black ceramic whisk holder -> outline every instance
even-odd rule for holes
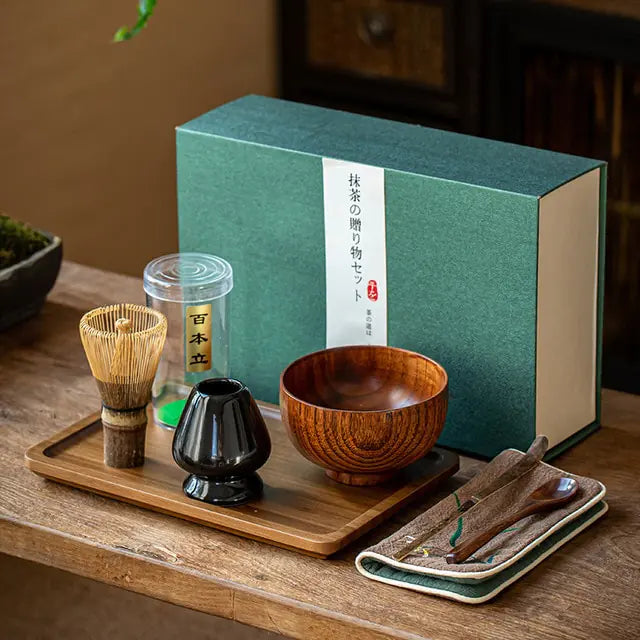
[[[183,488],[186,496],[220,506],[237,506],[260,496],[264,486],[256,471],[267,461],[271,451],[271,442],[265,422],[248,388],[241,381],[225,378],[213,378],[196,384],[189,396],[177,426],[173,441],[173,457],[178,465],[190,474],[184,481]]]

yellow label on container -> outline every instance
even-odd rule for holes
[[[185,368],[187,372],[202,372],[211,369],[211,328],[212,324],[211,319],[211,304],[203,304],[205,305],[186,306],[185,327]]]

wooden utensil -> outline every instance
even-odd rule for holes
[[[492,494],[513,482],[518,480],[534,468],[542,459],[548,448],[548,440],[546,436],[540,435],[533,442],[523,457],[517,462],[496,478],[489,484],[468,499],[451,515],[444,518],[427,529],[420,535],[414,538],[392,555],[395,560],[401,561],[434,535],[445,527],[454,522],[463,514],[474,508]],[[440,550],[430,549],[430,555],[442,556],[447,554]]]
[[[101,417],[104,430],[104,463],[111,467],[124,468],[139,466],[144,462],[145,439],[147,420],[146,408],[151,396],[151,389],[166,335],[167,321],[161,313],[140,305],[128,304],[118,304],[95,309],[85,314],[80,321],[80,335],[91,370],[101,395],[103,404]]]
[[[513,525],[527,516],[544,511],[551,510],[572,500],[577,492],[578,486],[576,481],[569,477],[561,477],[547,481],[531,493],[528,500],[522,507],[512,514],[495,523],[484,531],[477,534],[471,539],[463,542],[458,545],[449,553],[445,557],[448,564],[460,563],[467,559],[476,551],[505,529]]]
[[[441,365],[420,354],[402,349],[383,346],[362,345],[327,349],[304,356],[288,366],[281,376],[280,389],[281,415],[293,443],[303,456],[323,468],[331,479],[349,485],[375,485],[389,480],[398,471],[428,453],[434,445],[444,426],[448,399],[448,380],[446,372]]]

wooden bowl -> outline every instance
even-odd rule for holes
[[[443,428],[448,404],[448,380],[445,368],[425,356],[406,350],[382,346],[345,346],[312,353],[293,362],[283,371],[280,382],[280,411],[291,440],[303,456],[325,469],[328,476],[341,483],[353,485],[372,485],[384,482],[400,469],[422,457],[432,449]]]

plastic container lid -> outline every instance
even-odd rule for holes
[[[143,285],[146,293],[156,299],[173,302],[196,303],[203,303],[226,295],[233,289],[233,274],[231,265],[225,260],[215,256],[203,253],[178,253],[159,257],[148,263],[144,270]]]

